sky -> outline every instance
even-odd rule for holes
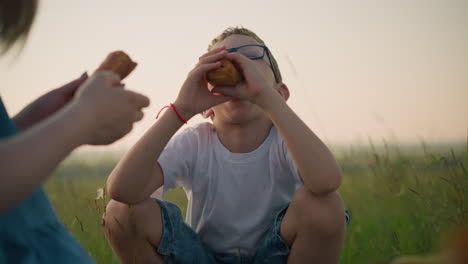
[[[78,1],[42,0],[30,35],[22,50],[17,49],[0,58],[0,94],[10,114],[14,115],[35,98],[60,85],[79,76],[85,71],[91,74],[110,51],[125,50],[138,64],[136,70],[125,80],[126,86],[149,97],[152,105],[144,111],[145,116],[128,136],[114,144],[110,149],[126,149],[132,146],[153,123],[160,108],[174,101],[187,74],[206,50],[211,40],[229,26],[243,26],[256,32],[266,43],[278,61],[283,78],[292,93],[288,103],[319,137],[328,144],[356,144],[386,140],[397,143],[430,142],[465,142],[468,134],[468,0],[395,0],[329,1],[295,0],[281,1],[271,0],[222,2],[213,0],[175,1],[82,0]],[[189,126],[205,121],[199,116],[189,121]]]

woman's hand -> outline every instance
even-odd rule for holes
[[[87,80],[88,76],[85,72],[81,77],[70,82],[43,95],[31,103],[18,113],[13,119],[14,122],[17,128],[22,131],[28,128],[49,117],[70,102],[73,98],[75,93],[78,88],[82,84]]]
[[[142,108],[149,106],[149,100],[146,96],[124,89],[124,85],[120,84],[120,79],[118,75],[109,71],[101,71],[92,75],[78,90],[72,103],[77,114],[76,121],[80,123],[80,128],[84,137],[82,144],[102,145],[111,143],[122,137],[132,130],[134,122],[141,120],[143,116]]]

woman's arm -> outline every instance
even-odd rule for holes
[[[140,120],[144,116],[140,108],[148,106],[149,100],[142,95],[123,89],[118,76],[110,72],[101,72],[95,74],[79,88],[73,100],[51,116],[36,125],[29,128],[22,133],[0,140],[0,192],[2,196],[0,200],[0,213],[12,207],[32,193],[47,177],[54,168],[75,148],[83,144],[103,145],[111,143],[125,135],[132,129],[133,123]]]
[[[0,185],[0,192],[3,196],[0,200],[0,212],[3,212],[28,196],[41,184],[58,164],[62,160],[75,148],[86,141],[85,137],[86,135],[79,126],[83,123],[77,119],[78,115],[76,106],[70,106],[59,114],[21,134],[0,141],[0,166],[1,170]]]

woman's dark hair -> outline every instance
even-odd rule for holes
[[[37,0],[0,0],[0,54],[5,53],[16,41],[25,41],[33,23],[37,8],[38,5]]]

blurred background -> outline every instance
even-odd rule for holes
[[[275,56],[291,93],[288,103],[296,112],[332,150],[343,172],[343,183],[339,191],[352,215],[340,263],[386,263],[405,255],[429,255],[444,248],[443,238],[453,227],[468,220],[468,0],[358,0],[354,1],[272,0],[222,2],[213,0],[175,1],[82,0],[78,1],[42,0],[30,37],[23,48],[18,47],[0,59],[0,94],[12,116],[35,98],[86,72],[92,73],[110,51],[123,50],[139,63],[136,69],[125,81],[127,87],[147,95],[153,103],[145,111],[146,116],[129,135],[111,146],[101,147],[83,146],[60,165],[46,185],[46,189],[61,219],[98,263],[118,263],[103,235],[101,218],[109,198],[105,194],[105,181],[124,151],[131,147],[155,121],[155,116],[162,107],[174,101],[187,74],[206,50],[211,40],[228,27],[240,25],[250,29],[263,38]],[[165,198],[178,204],[185,214],[187,200],[182,190],[178,188]],[[189,121],[190,126],[204,120],[200,116]]]
[[[161,107],[175,100],[177,93],[187,74],[206,50],[211,40],[228,27],[239,25],[249,28],[263,38],[278,60],[285,82],[291,90],[290,105],[307,124],[329,145],[367,144],[369,139],[379,143],[382,139],[400,144],[425,142],[450,143],[465,142],[468,131],[468,2],[463,0],[329,1],[244,1],[235,1],[228,4],[212,0],[186,1],[143,1],[132,2],[120,0],[77,1],[43,0],[40,4],[38,15],[28,41],[21,52],[11,52],[0,60],[0,94],[12,116],[36,97],[78,76],[85,71],[91,74],[109,52],[120,49],[126,51],[139,64],[136,70],[125,82],[127,86],[148,96],[152,102],[143,121],[136,125],[131,134],[105,150],[126,150],[155,122],[155,116]],[[190,124],[202,122],[202,118],[194,118]]]

